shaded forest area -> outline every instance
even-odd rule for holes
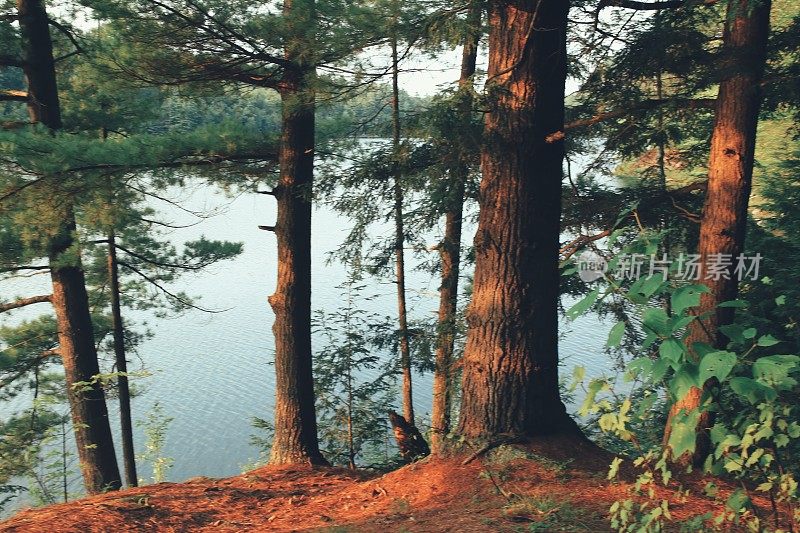
[[[446,483],[481,472],[475,486],[502,496],[504,512],[469,505],[464,530],[504,530],[501,521],[522,522],[530,530],[799,530],[800,374],[800,145],[798,141],[800,8],[789,0],[514,0],[413,1],[287,0],[280,2],[168,0],[17,0],[0,6],[0,314],[0,491],[7,508],[17,499],[43,506],[146,484],[138,469],[146,462],[156,484],[164,480],[172,459],[162,454],[170,412],[135,413],[137,371],[128,370],[138,346],[154,333],[129,317],[144,309],[161,318],[188,310],[218,313],[181,288],[181,278],[237,258],[243,242],[202,238],[175,245],[153,200],[172,202],[169,193],[196,184],[231,195],[262,195],[277,206],[276,220],[259,228],[276,244],[277,284],[267,301],[273,315],[275,410],[254,421],[267,466],[252,478],[334,491],[309,512],[343,501],[336,484],[296,473],[352,480],[353,499],[386,496],[381,480],[422,492],[414,468]],[[312,213],[324,204],[349,222],[349,232],[330,257],[348,271],[339,309],[312,309]],[[592,375],[585,367],[567,368],[559,356],[560,323],[591,314],[611,324],[605,352],[616,360],[616,375]],[[437,280],[439,309],[432,321],[415,319],[406,278],[412,258]],[[364,285],[375,279],[391,282],[397,301],[390,320],[377,320],[365,307]],[[593,518],[569,515],[567,502],[549,502],[519,472],[545,477],[560,497],[585,493]],[[160,508],[159,520],[129,517],[135,527],[183,529],[177,504]],[[431,417],[414,404],[415,375],[433,373]],[[68,506],[42,510],[38,527],[56,526]],[[434,72],[453,62],[453,80],[433,89]],[[66,482],[73,452],[83,483],[77,491]],[[21,294],[31,278],[49,280],[46,294]],[[144,419],[145,450],[134,449],[135,418]],[[356,530],[381,529],[366,513]],[[224,483],[248,491],[247,474]],[[152,509],[143,487],[135,510]],[[297,524],[318,529],[323,525],[297,514]],[[384,442],[387,423],[394,429],[395,444]],[[432,519],[419,531],[440,531]],[[224,489],[202,480],[204,492]],[[242,527],[269,528],[260,520]]]

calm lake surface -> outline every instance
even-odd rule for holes
[[[175,459],[167,480],[178,481],[197,476],[223,477],[238,474],[258,456],[258,450],[248,442],[255,431],[251,424],[252,417],[272,419],[274,374],[271,364],[274,347],[271,329],[274,317],[267,301],[276,284],[276,246],[274,234],[257,229],[258,224],[274,224],[276,208],[272,197],[250,193],[231,198],[209,185],[198,184],[169,196],[187,208],[218,213],[188,228],[173,230],[165,236],[176,244],[201,237],[244,242],[244,252],[235,260],[216,265],[201,274],[184,276],[172,287],[201,298],[197,303],[209,309],[228,309],[223,313],[209,314],[193,310],[172,318],[156,318],[152,313],[124,311],[126,320],[146,323],[154,335],[140,346],[129,368],[132,373],[145,368],[150,375],[132,380],[140,394],[133,401],[133,420],[143,420],[156,401],[172,419],[167,432],[164,455]],[[337,286],[345,281],[347,273],[341,264],[327,262],[328,254],[340,244],[351,226],[348,220],[323,206],[314,210],[312,239],[313,255],[313,308],[331,311],[342,306],[343,293]],[[603,351],[610,324],[593,315],[572,322],[562,321],[560,352],[565,376],[577,365],[585,366],[589,377],[612,370],[613,359]],[[408,259],[409,318],[429,317],[438,307],[438,279],[414,270],[420,259]],[[390,282],[367,277],[365,295],[378,295],[367,303],[370,311],[392,316],[396,313],[395,285]],[[428,418],[431,406],[431,375],[417,375],[414,385],[417,415]],[[162,213],[161,219],[178,225],[198,220],[164,203],[153,203]],[[36,276],[17,285],[11,293],[32,294],[48,290],[46,276]],[[41,308],[27,310],[6,320],[13,321],[45,311]],[[144,443],[143,429],[135,428],[135,445],[140,452]],[[465,230],[464,243],[472,243],[474,224]],[[141,478],[151,476],[148,465],[139,465]],[[115,426],[118,418],[114,400],[109,400]],[[81,488],[76,464],[73,487]],[[435,232],[430,236],[430,244],[437,242]],[[11,297],[6,286],[3,297]]]

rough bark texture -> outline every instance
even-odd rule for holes
[[[482,155],[481,209],[475,243],[476,262],[473,297],[467,315],[468,330],[463,369],[463,388],[459,432],[468,438],[484,438],[499,434],[532,435],[577,431],[559,397],[558,367],[557,305],[559,294],[558,260],[564,125],[564,90],[566,74],[566,31],[568,7],[567,1],[519,1],[507,3],[497,0],[490,3],[489,74],[492,107],[486,118],[485,145]]]
[[[112,327],[116,368],[119,374],[117,380],[120,411],[120,421],[123,459],[126,483],[130,488],[138,485],[133,439],[129,381],[127,375],[127,363],[125,345],[124,327],[121,310],[119,276],[114,231],[109,234],[107,267],[110,284],[112,319]]]
[[[433,397],[431,421],[431,447],[436,454],[442,450],[443,440],[450,430],[451,422],[450,418],[451,406],[452,376],[451,368],[453,360],[456,315],[457,311],[459,271],[461,255],[462,221],[465,184],[469,175],[469,165],[460,158],[451,170],[451,187],[445,219],[445,231],[444,238],[439,248],[442,265],[437,340],[433,386]],[[468,30],[464,40],[459,85],[460,89],[471,95],[473,74],[475,74],[477,54],[480,37],[480,28],[482,9],[482,3],[475,0],[471,4],[467,20]],[[468,123],[472,112],[472,98],[466,98],[458,110],[464,123]]]
[[[286,57],[293,65],[286,67],[280,89],[282,104],[282,131],[279,156],[280,178],[275,193],[278,209],[275,233],[277,238],[278,266],[277,289],[268,299],[276,315],[273,330],[275,341],[275,366],[276,376],[274,434],[270,462],[274,464],[310,463],[325,464],[318,445],[312,365],[311,334],[311,191],[313,180],[315,130],[315,97],[313,89],[314,69],[299,62],[304,47],[309,45],[303,38],[287,43]],[[291,30],[300,32],[314,21],[314,0],[296,1],[286,0],[284,4],[284,14],[290,22]]]
[[[41,123],[52,129],[59,129],[62,125],[53,54],[53,48],[49,28],[48,18],[43,2],[39,0],[17,0],[22,50],[23,68],[27,85],[29,115],[32,123]]]
[[[66,385],[80,465],[86,490],[91,494],[120,488],[121,483],[108,416],[104,392],[100,384],[90,382],[100,373],[85,281],[79,250],[74,240],[75,218],[70,199],[65,198],[62,221],[57,234],[50,246],[49,259],[53,289],[52,300],[58,327],[59,352],[64,368]],[[17,0],[24,63],[23,67],[28,87],[28,110],[32,124],[41,124],[52,130],[59,129],[62,125],[52,46],[47,15],[43,2],[37,0]]]
[[[84,274],[79,257],[74,251],[73,233],[75,229],[73,212],[69,209],[65,218],[74,222],[65,225],[51,247],[50,263],[53,290],[52,301],[56,316],[58,328],[59,351],[62,361],[81,471],[87,492],[93,494],[120,488],[121,482],[113,442],[104,392],[99,383],[90,383],[100,372],[97,357]]]
[[[731,254],[735,266],[737,256],[744,251],[744,245],[749,198],[751,190],[756,134],[761,97],[760,85],[764,70],[769,29],[770,0],[761,0],[754,6],[747,0],[738,0],[729,2],[723,41],[723,59],[721,63],[721,78],[710,150],[708,187],[703,210],[698,248],[704,267],[712,254]],[[731,267],[729,279],[702,279],[711,292],[703,295],[697,314],[711,313],[707,319],[695,321],[691,326],[688,343],[704,342],[723,349],[729,340],[719,331],[719,326],[732,323],[735,308],[715,308],[719,303],[737,298],[738,280]],[[710,413],[704,413],[699,424],[697,450],[693,457],[678,458],[680,462],[702,463],[710,450],[707,430],[713,422]],[[700,389],[694,388],[671,407],[669,422],[682,410],[689,411],[700,407],[703,394]],[[666,426],[665,441],[669,438],[670,423]],[[701,267],[701,277],[705,278],[705,271]]]
[[[402,385],[402,396],[403,416],[409,424],[415,425],[414,416],[410,343],[407,319],[404,248],[405,239],[403,215],[403,195],[399,162],[395,160],[394,167],[393,185],[394,201],[396,280],[398,307],[398,322],[400,357],[400,363],[403,380]],[[399,157],[401,136],[399,100],[399,71],[397,41],[394,36],[391,43],[392,57],[392,69],[393,91],[392,106],[393,128],[393,150],[395,158]]]

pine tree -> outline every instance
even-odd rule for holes
[[[481,209],[475,243],[476,262],[473,294],[467,316],[468,329],[463,368],[462,399],[458,432],[468,438],[489,438],[502,434],[525,436],[563,432],[576,434],[577,428],[569,418],[559,395],[558,374],[559,220],[560,216],[564,118],[564,91],[566,76],[566,35],[568,3],[518,2],[514,4],[491,2],[489,6],[489,104],[482,157]]]

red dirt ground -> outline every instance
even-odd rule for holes
[[[609,483],[606,478],[610,457],[593,447],[572,442],[520,447],[504,446],[464,464],[469,455],[424,460],[381,476],[338,468],[265,467],[228,479],[197,478],[181,483],[164,483],[90,497],[65,504],[25,510],[0,524],[0,532],[174,532],[311,531],[335,533],[356,532],[438,532],[609,531],[608,506],[628,494],[628,482]],[[718,511],[721,505],[693,496],[669,506],[675,518],[694,516],[707,510]],[[705,484],[703,479],[688,480],[694,494]],[[563,459],[565,448],[574,459]]]

